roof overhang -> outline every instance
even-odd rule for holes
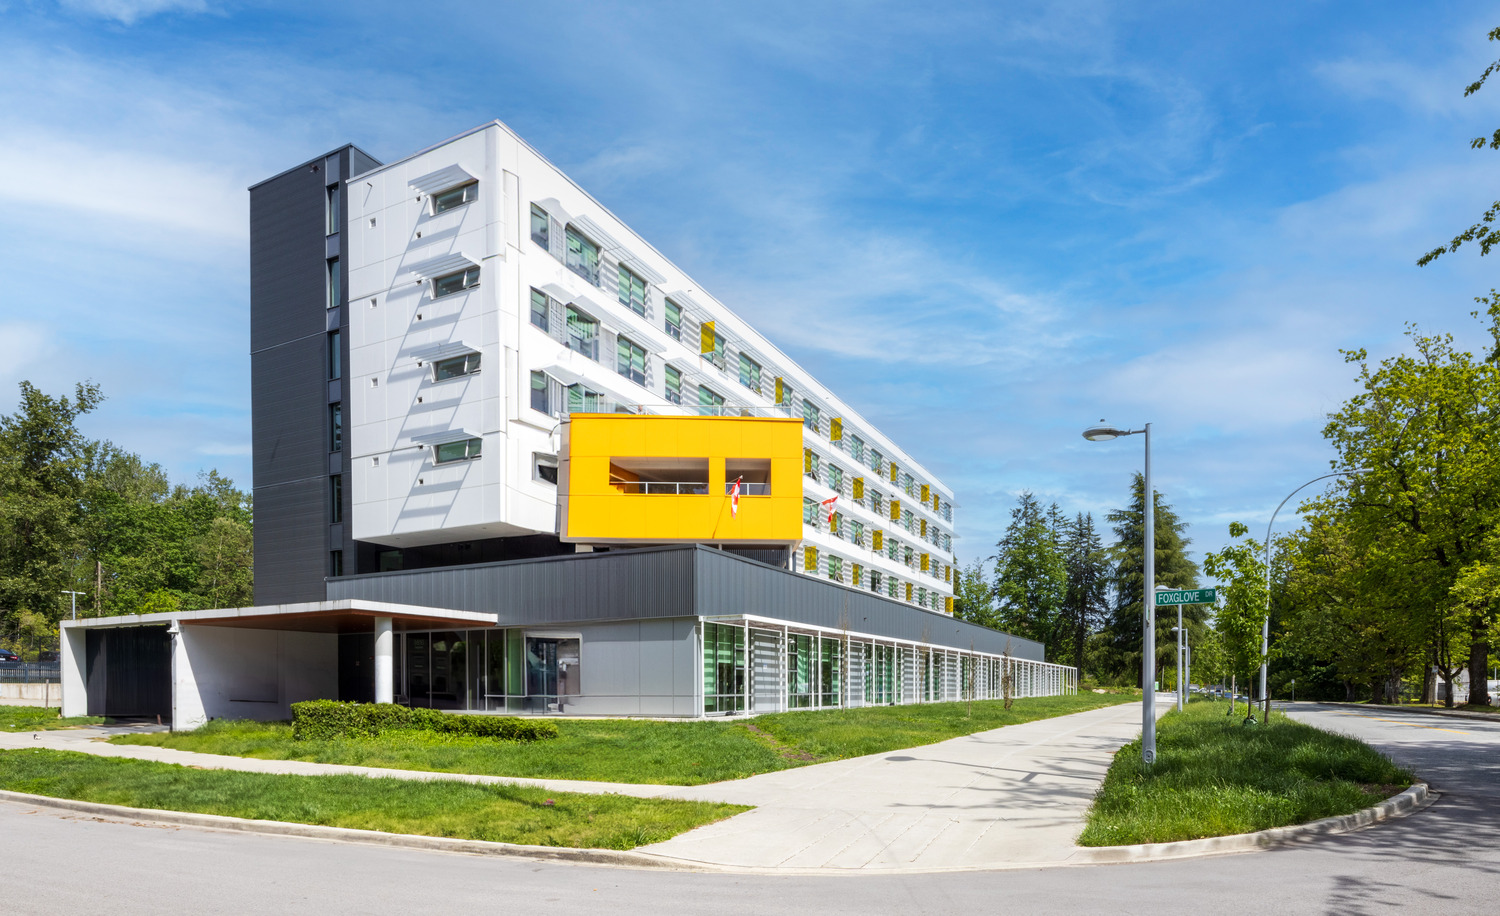
[[[114,628],[151,625],[208,626],[325,633],[373,633],[376,618],[388,617],[397,631],[491,627],[497,624],[498,616],[493,613],[447,609],[349,599],[331,601],[107,617],[61,622],[64,629]]]

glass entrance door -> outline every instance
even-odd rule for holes
[[[526,676],[527,708],[536,712],[562,712],[567,698],[580,695],[580,640],[576,638],[528,637],[526,639]]]

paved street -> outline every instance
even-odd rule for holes
[[[1445,796],[1423,812],[1360,832],[1275,851],[1151,864],[935,874],[834,877],[687,874],[569,866],[103,821],[30,806],[0,803],[0,859],[11,879],[6,911],[45,914],[355,912],[451,913],[469,907],[539,907],[549,912],[690,913],[927,913],[975,911],[1153,913],[1255,912],[1298,913],[1490,913],[1500,884],[1500,724],[1299,704],[1297,717],[1364,737],[1426,775]]]

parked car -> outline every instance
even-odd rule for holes
[[[20,662],[20,656],[16,653],[4,648],[0,648],[0,662]]]

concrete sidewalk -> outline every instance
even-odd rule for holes
[[[1085,813],[1117,749],[1140,734],[1139,702],[997,729],[921,747],[775,772],[730,782],[684,787],[481,776],[210,755],[147,746],[111,745],[99,740],[108,730],[100,728],[0,735],[0,748],[41,747],[210,768],[301,775],[351,774],[404,779],[438,779],[542,786],[552,790],[729,802],[755,806],[755,810],[636,851],[683,863],[773,872],[840,872],[921,871],[1067,863],[1081,852],[1075,844]]]

